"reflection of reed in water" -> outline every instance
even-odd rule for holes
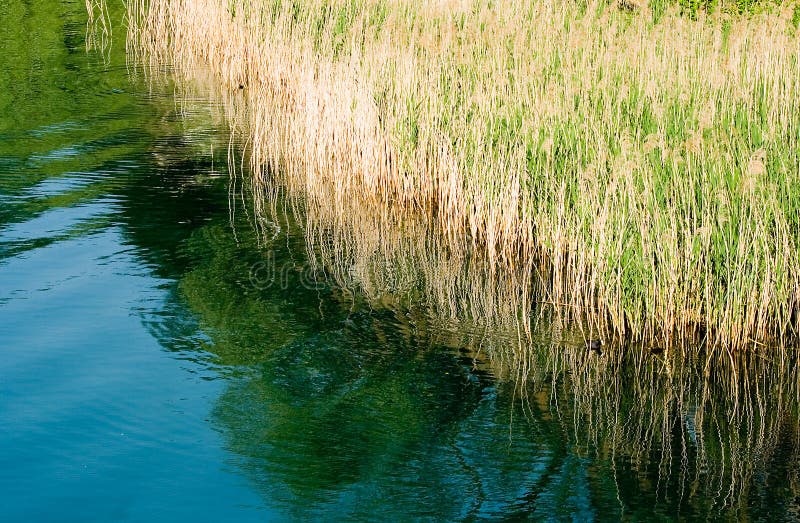
[[[541,367],[531,375],[531,411],[556,411],[566,435],[575,447],[575,451],[592,459],[614,485],[623,513],[627,504],[646,506],[641,497],[652,498],[654,508],[671,507],[685,515],[739,517],[755,509],[768,509],[773,514],[796,513],[800,508],[798,476],[800,469],[800,419],[798,415],[798,371],[796,362],[772,361],[756,357],[702,359],[673,355],[657,356],[633,347],[603,357],[554,345],[547,350]],[[768,503],[776,503],[770,507],[756,507]]]
[[[526,271],[514,271],[507,267],[488,264],[481,255],[469,249],[457,249],[432,232],[425,221],[390,210],[381,214],[359,212],[343,202],[330,205],[323,203],[331,200],[321,191],[305,204],[309,251],[317,267],[333,277],[340,286],[362,292],[370,301],[379,302],[388,300],[416,304],[427,311],[429,316],[440,321],[462,323],[468,319],[479,320],[483,326],[509,325],[519,320],[527,328],[527,312],[530,308],[530,293],[519,291],[530,287]]]

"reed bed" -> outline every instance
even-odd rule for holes
[[[279,188],[266,201],[260,198],[246,171],[232,177],[231,205],[239,228],[207,231],[194,239],[219,256],[207,267],[195,270],[180,284],[185,297],[214,335],[210,349],[229,365],[268,359],[270,350],[280,350],[288,333],[275,334],[280,341],[269,349],[241,338],[229,327],[243,321],[242,311],[257,312],[268,324],[281,310],[261,307],[257,293],[241,300],[220,300],[220,272],[233,271],[227,283],[236,287],[229,297],[239,296],[239,282],[246,279],[247,263],[241,259],[238,268],[229,264],[235,244],[250,245],[250,230],[240,216],[246,213],[264,245],[286,245],[296,229],[303,228],[312,265],[331,285],[331,297],[350,311],[364,305],[392,313],[388,325],[379,320],[368,324],[378,339],[388,338],[410,352],[449,349],[471,359],[476,368],[494,375],[503,398],[519,402],[526,418],[536,423],[536,433],[553,443],[555,468],[564,465],[575,454],[592,469],[594,499],[616,519],[652,517],[656,514],[678,514],[689,518],[742,519],[767,492],[778,493],[768,501],[774,513],[798,514],[800,487],[800,378],[796,352],[713,354],[688,344],[683,351],[655,351],[647,345],[604,346],[600,352],[587,350],[582,334],[556,316],[536,316],[528,336],[522,336],[513,318],[520,311],[519,285],[512,274],[489,270],[481,257],[455,257],[425,219],[399,211],[396,217],[376,207],[371,215],[359,201],[336,201],[332,193],[314,192],[314,199],[296,198],[296,191]],[[227,121],[241,122],[249,107],[245,99],[220,90],[214,79],[194,74],[192,84],[181,84],[178,111],[185,116],[190,135],[192,115],[202,114],[203,128],[210,117],[195,108],[209,97],[226,112]],[[639,514],[644,495],[653,513]],[[365,364],[360,370],[368,377],[376,368]],[[168,148],[156,152],[158,158],[171,156]],[[639,485],[627,484],[634,469]],[[211,114],[215,126],[222,123],[217,113]],[[314,191],[335,189],[321,184]]]
[[[540,303],[595,333],[669,344],[677,339],[704,338],[714,347],[738,348],[787,343],[795,337],[800,321],[800,96],[800,45],[797,3],[785,2],[744,15],[695,11],[692,17],[657,2],[531,0],[524,2],[365,0],[130,0],[128,45],[135,58],[154,65],[167,62],[184,72],[208,67],[224,88],[241,94],[247,105],[234,124],[246,130],[250,162],[267,197],[278,183],[303,193],[308,199],[369,207],[404,226],[402,216],[416,216],[437,229],[448,253],[477,253],[491,270],[526,274],[517,283],[524,311]]]

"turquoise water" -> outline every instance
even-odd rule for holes
[[[0,1],[0,329],[0,521],[450,520],[592,520],[700,518],[791,521],[800,517],[800,460],[796,358],[770,365],[743,361],[740,374],[753,373],[752,385],[732,387],[726,370],[701,379],[691,362],[587,353],[580,345],[542,340],[525,391],[477,357],[460,332],[448,332],[415,310],[371,305],[318,273],[310,274],[302,215],[290,215],[272,238],[257,237],[245,203],[233,209],[225,152],[229,137],[211,101],[175,99],[170,84],[153,87],[125,63],[122,27],[115,28],[115,44],[106,52],[85,49],[86,13],[82,1]]]

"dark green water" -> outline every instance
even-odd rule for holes
[[[499,379],[457,342],[460,333],[443,332],[411,310],[370,307],[323,277],[309,275],[302,216],[283,222],[274,239],[258,243],[243,203],[231,219],[230,184],[224,156],[228,137],[213,105],[177,103],[168,85],[153,89],[126,69],[121,27],[108,55],[85,50],[85,8],[82,2],[43,0],[0,0],[0,521],[451,520],[633,520],[706,519],[796,520],[800,515],[800,464],[796,358],[756,369],[749,385],[731,386],[726,373],[699,380],[691,364],[586,353],[580,346],[542,342],[525,394],[510,380]],[[275,266],[274,281],[263,278]]]

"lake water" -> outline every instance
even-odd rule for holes
[[[496,371],[497,367],[476,355],[474,335],[449,330],[410,308],[374,305],[310,268],[302,213],[271,224],[274,235],[255,234],[247,204],[237,200],[226,161],[229,136],[218,109],[210,100],[175,98],[169,83],[154,87],[125,63],[123,26],[115,27],[114,43],[107,51],[86,50],[86,13],[83,1],[0,0],[0,521],[43,521],[494,520],[738,519],[788,521],[800,519],[800,430],[796,355],[744,357],[709,371],[690,359],[625,350],[596,355],[578,344],[535,333],[534,356],[525,383]],[[516,341],[489,333],[494,346]]]

